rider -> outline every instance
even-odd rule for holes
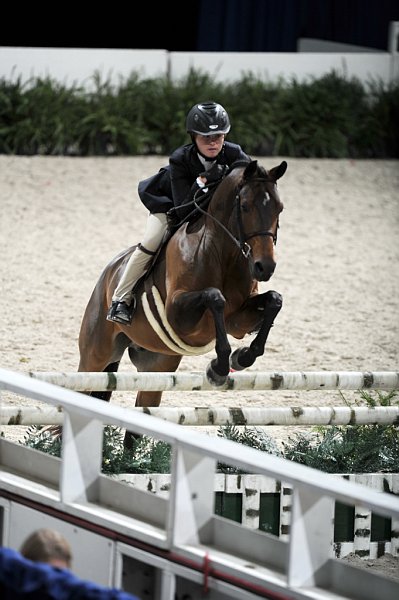
[[[143,238],[131,255],[112,297],[112,303],[107,315],[108,320],[130,325],[136,305],[136,299],[133,291],[136,284],[151,264],[153,258],[161,244],[168,227],[168,217],[166,213],[172,209],[179,221],[184,220],[192,210],[190,203],[200,188],[206,191],[206,184],[217,182],[234,162],[240,160],[248,161],[250,158],[239,145],[225,141],[225,137],[230,130],[230,120],[228,114],[221,104],[211,101],[194,104],[186,116],[186,129],[191,137],[191,143],[177,148],[169,158],[169,165],[163,168],[155,175],[139,183],[138,192],[141,200],[148,210],[149,214]]]

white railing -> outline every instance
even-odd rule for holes
[[[121,585],[123,572],[135,561],[151,564],[161,573],[155,598],[173,600],[176,590],[210,587],[214,598],[314,598],[323,599],[332,598],[374,600],[377,588],[380,600],[397,598],[398,586],[394,581],[364,572],[359,579],[357,569],[331,558],[331,546],[334,502],[364,506],[375,513],[392,519],[392,529],[399,536],[399,501],[396,496],[371,490],[367,488],[227,440],[203,435],[153,417],[109,404],[76,392],[5,370],[0,370],[1,389],[61,408],[64,414],[62,441],[62,458],[58,459],[0,438],[0,492],[3,504],[28,502],[39,511],[52,510],[67,520],[76,519],[87,527],[95,526],[115,542],[115,585]],[[231,464],[243,470],[283,481],[292,487],[291,526],[289,540],[285,542],[265,533],[251,530],[214,515],[214,475],[219,460]],[[118,482],[101,473],[103,427],[112,425],[164,441],[171,445],[173,458],[169,498],[165,499]],[[136,592],[133,576],[128,591]],[[3,523],[2,532],[10,531]]]

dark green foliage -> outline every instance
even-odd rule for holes
[[[124,432],[119,428],[108,426],[104,428],[102,472],[115,474],[122,473],[170,473],[171,450],[170,445],[145,436],[138,438],[131,450],[126,450],[123,446]],[[61,456],[62,439],[60,435],[56,435],[47,427],[32,426],[27,430],[27,434],[24,439],[24,445],[37,450],[59,457]]]
[[[226,438],[233,441],[262,451],[273,455],[282,456],[282,453],[279,449],[274,439],[261,429],[252,427],[250,428],[245,427],[241,428],[234,425],[228,425],[218,429],[218,436]],[[218,463],[217,470],[224,473],[242,473],[241,470],[231,465],[223,463]]]
[[[372,83],[368,94],[369,106],[362,129],[358,134],[363,136],[361,140],[356,140],[364,155],[368,152],[371,158],[399,157],[399,140],[398,136],[399,126],[399,84],[391,85],[386,89],[379,83]]]
[[[284,456],[288,459],[329,473],[362,473],[385,472],[399,472],[399,427],[395,425],[356,425],[354,426],[334,426],[317,428],[315,433],[297,435],[284,445]],[[359,390],[360,400],[355,403],[359,405],[366,403],[368,407],[390,406],[397,395],[396,390],[387,393],[376,391],[373,394],[365,390]],[[341,395],[346,403],[345,398]]]
[[[218,436],[255,448],[271,455],[278,456],[330,473],[356,473],[399,472],[399,427],[395,425],[369,425],[317,427],[307,434],[298,434],[288,440],[280,451],[276,441],[261,428],[229,426],[218,428]],[[167,443],[143,436],[137,439],[131,452],[123,448],[124,433],[120,428],[109,426],[104,428],[102,470],[107,473],[170,473],[171,449]],[[61,451],[61,439],[59,435],[54,435],[49,429],[33,426],[28,429],[24,444],[37,450],[59,456]],[[371,406],[390,406],[397,395],[396,391],[385,393],[377,391],[372,394],[366,391],[359,391],[360,400],[355,403]],[[243,473],[240,469],[225,463],[218,463],[217,471],[227,473]]]
[[[177,146],[190,142],[185,129],[185,118],[190,107],[196,102],[215,99],[226,107],[231,117],[232,129],[229,140],[239,143],[251,156],[270,156],[277,155],[307,157],[397,158],[399,154],[398,130],[399,124],[399,80],[387,87],[377,81],[364,85],[355,78],[349,79],[332,72],[320,78],[302,82],[280,80],[276,82],[264,81],[247,72],[235,83],[221,83],[214,80],[215,73],[209,74],[193,69],[181,80],[173,82],[166,76],[153,79],[143,79],[135,72],[115,86],[94,72],[91,91],[76,85],[66,87],[49,78],[32,80],[22,85],[20,77],[11,82],[0,78],[0,153],[11,154],[79,155],[169,155]]]
[[[256,156],[277,154],[278,150],[276,141],[282,125],[280,112],[281,106],[282,84],[265,83],[248,73],[238,82],[226,86],[224,103],[231,117],[232,129],[229,139],[238,143],[251,154]]]
[[[62,441],[60,436],[53,433],[50,429],[37,426],[32,426],[27,429],[23,444],[28,447],[49,454],[60,458],[62,446]]]
[[[104,429],[103,450],[103,461],[102,466],[103,472],[116,474],[121,473],[170,473],[171,451],[171,447],[167,443],[144,436],[136,439],[131,450],[126,450],[123,446],[124,433],[120,428],[112,427],[107,427]]]
[[[76,124],[83,118],[86,108],[81,89],[73,87],[68,88],[49,79],[37,79],[24,85],[18,80],[14,83],[8,83],[2,78],[0,84],[0,153],[33,155],[40,154],[68,154],[77,140]]]
[[[289,443],[284,445],[284,454],[287,459],[330,473],[358,473],[397,472],[399,467],[399,429],[393,426],[371,425],[354,426],[321,428],[320,433],[309,435],[299,434],[294,438],[289,438]]]
[[[397,397],[398,391],[394,390],[387,392],[383,392],[376,390],[371,393],[366,390],[359,390],[358,393],[361,399],[355,399],[355,404],[358,406],[364,405],[364,403],[371,408],[379,406],[391,406],[394,404],[399,404],[399,400],[395,400],[395,402],[391,402]],[[341,392],[341,396],[344,402],[348,405],[350,405],[346,400],[343,394]]]
[[[357,137],[361,142],[362,138],[360,133],[368,111],[365,92],[361,84],[355,80],[348,81],[338,76],[334,72],[317,80],[313,80],[307,84],[300,84],[294,81],[290,87],[285,89],[280,97],[279,116],[280,127],[277,145],[275,149],[277,154],[298,156],[300,157],[341,158],[359,155],[356,145]]]

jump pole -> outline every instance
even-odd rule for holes
[[[219,387],[215,387],[209,383],[204,372],[164,372],[160,373],[144,372],[139,373],[81,372],[29,372],[30,376],[50,383],[76,391],[88,392],[93,391],[198,391],[225,391],[296,390],[381,390],[390,391],[399,389],[399,371],[308,371],[286,372],[271,371],[267,372],[248,372],[234,372],[229,375],[225,384]]]
[[[283,372],[235,372],[230,374],[225,384],[216,388],[208,382],[203,372],[142,373],[72,372],[29,372],[30,376],[55,385],[82,392],[99,391],[210,391],[309,390],[378,390],[391,391],[399,389],[399,371],[367,371],[363,372],[347,371],[311,371]],[[236,408],[214,407],[163,407],[150,408],[134,407],[133,409],[179,424],[193,426],[223,426],[227,425],[276,426],[381,424],[399,424],[399,406],[353,407],[247,407]],[[52,407],[10,407],[2,406],[0,410],[0,425],[32,425],[61,424],[63,420],[63,413]]]
[[[153,408],[133,407],[132,410],[148,414],[177,424],[189,426],[224,426],[229,425],[244,426],[309,426],[324,425],[399,424],[399,406],[355,407],[247,407],[237,408],[215,407],[166,407]],[[63,423],[63,412],[53,407],[8,407],[2,406],[0,410],[0,425],[55,425]]]

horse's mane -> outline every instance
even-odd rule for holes
[[[251,162],[256,162],[257,164],[257,170],[260,175],[265,178],[267,178],[267,172],[265,168],[259,164],[256,160],[254,161],[250,159],[239,159],[232,163],[229,168],[226,174],[227,175],[228,175],[234,170],[238,168],[244,168],[248,166]]]
[[[196,222],[203,211],[207,211],[210,203],[215,193],[218,189],[220,184],[222,184],[227,177],[236,169],[244,169],[252,163],[256,163],[256,168],[253,174],[260,173],[262,177],[267,178],[267,170],[259,164],[257,160],[245,159],[238,159],[232,163],[222,179],[210,185],[208,190],[205,195],[201,196],[197,201],[200,206],[193,210],[184,220],[190,223],[191,225]]]
[[[248,163],[249,165],[251,161],[249,160],[240,159],[235,161],[230,165],[230,166],[226,174],[227,175],[231,173],[234,169],[238,168],[242,168],[248,166]]]

